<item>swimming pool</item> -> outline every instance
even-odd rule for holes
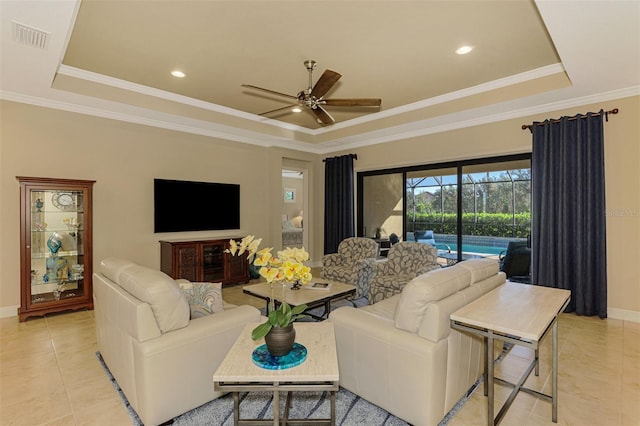
[[[467,244],[463,243],[463,252],[470,253],[478,253],[494,255],[498,255],[504,251],[506,251],[506,247],[500,247],[483,245],[473,244]],[[443,243],[436,243],[436,248],[441,251],[450,249],[453,253],[454,252],[458,251],[456,243],[447,244]]]

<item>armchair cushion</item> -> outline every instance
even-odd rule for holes
[[[325,267],[346,266],[344,263],[343,255],[339,253],[333,253],[325,255],[324,255],[322,259],[323,267]]]
[[[190,307],[190,318],[193,319],[224,311],[224,306],[221,291],[222,283],[197,282],[193,283],[187,280],[180,279],[175,281],[177,282]]]
[[[374,276],[369,289],[368,298],[370,304],[378,302],[401,292],[406,284],[415,277],[422,274],[433,270],[440,269],[437,259],[437,250],[432,246],[415,242],[401,242],[392,246],[389,251],[388,260],[377,264]]]
[[[378,246],[376,242],[370,238],[353,237],[345,239],[341,242],[338,248],[338,252],[325,255],[322,260],[323,267],[321,272],[321,276],[326,279],[351,284],[356,286],[356,298],[367,296],[371,280],[373,276],[378,252]]]

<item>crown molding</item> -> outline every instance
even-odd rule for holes
[[[228,115],[250,121],[262,123],[292,131],[310,134],[314,134],[313,130],[307,128],[252,114],[231,108],[162,90],[88,71],[65,65],[61,65],[58,70],[58,74],[128,91],[169,101],[197,108]]]
[[[544,103],[534,106],[516,109],[510,109],[506,112],[494,113],[488,113],[487,109],[500,108],[502,104],[494,105],[490,107],[483,107],[446,116],[432,118],[398,126],[391,127],[362,135],[332,140],[321,145],[325,148],[322,154],[327,154],[338,150],[351,149],[423,136],[487,124],[575,107],[600,102],[640,95],[640,85],[612,91],[553,102]],[[477,112],[477,117],[464,119],[463,114],[471,114]],[[439,124],[437,123],[448,117],[450,122]],[[505,104],[513,103],[510,101]]]
[[[278,147],[313,153],[319,153],[319,149],[313,145],[298,142],[285,138],[277,138],[258,133],[198,120],[188,119],[171,115],[152,112],[156,117],[150,118],[139,115],[111,111],[106,109],[77,104],[10,92],[0,90],[0,99],[86,115],[137,124],[169,130],[227,140],[266,147]]]
[[[471,96],[491,91],[560,73],[565,71],[564,67],[559,63],[550,65],[478,85],[448,93],[387,110],[359,117],[345,122],[332,125],[330,129],[324,128],[316,130],[316,134],[326,133],[331,131],[398,115],[411,112]]]
[[[190,106],[276,127],[291,131],[315,136],[390,117],[479,94],[559,73],[564,72],[564,67],[559,63],[550,65],[474,86],[380,112],[370,114],[320,129],[311,129],[291,124],[203,101],[119,79],[61,64],[57,72],[62,75],[128,91]]]
[[[151,118],[66,102],[3,91],[0,91],[0,99],[126,122],[243,143],[266,147],[279,147],[323,155],[338,151],[397,141],[517,118],[627,97],[640,95],[640,85],[628,88],[541,104],[524,108],[509,108],[507,112],[493,113],[489,111],[496,108],[506,109],[504,104],[500,104],[423,120],[348,137],[333,140],[317,145],[294,141],[290,139],[272,137],[259,133],[202,121],[152,112],[155,118]]]

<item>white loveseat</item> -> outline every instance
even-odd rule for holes
[[[410,423],[417,426],[437,425],[482,374],[483,364],[482,339],[450,329],[450,314],[484,294],[505,283],[505,274],[500,272],[497,260],[476,259],[461,262],[451,267],[427,272],[411,280],[400,294],[361,308],[341,307],[332,312],[328,319],[334,323],[336,338],[341,386]]]
[[[160,271],[140,266],[126,260],[111,258],[102,261],[98,272],[94,274],[94,302],[98,348],[105,362],[133,408],[146,426],[160,424],[222,395],[214,390],[212,379],[213,374],[247,322],[260,322],[260,312],[255,307],[226,305],[224,311],[191,320],[189,304],[181,292],[176,281]]]

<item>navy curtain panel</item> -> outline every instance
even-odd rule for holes
[[[571,290],[571,300],[566,310],[581,315],[607,317],[607,289],[604,154],[603,112],[593,113],[535,123],[531,127],[533,135],[532,170],[532,279],[538,285]]]
[[[354,169],[353,165],[354,159],[353,154],[325,159],[325,204],[324,227],[324,254],[337,252],[338,246],[343,239],[355,236],[354,215]]]

